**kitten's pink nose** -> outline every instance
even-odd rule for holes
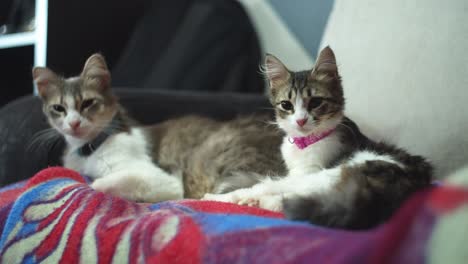
[[[73,121],[69,123],[69,124],[72,129],[72,130],[76,130],[80,125],[81,122],[78,120],[74,121]]]
[[[306,118],[302,119],[300,119],[296,120],[296,123],[301,127],[302,127],[307,123],[308,119]]]

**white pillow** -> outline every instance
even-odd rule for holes
[[[269,2],[265,0],[238,0],[244,7],[258,34],[262,50],[265,53],[270,53],[281,59],[287,66],[291,65],[291,70],[301,70],[312,67],[313,61],[307,52],[304,47],[286,25],[279,15],[274,10]]]
[[[321,46],[330,45],[335,52],[344,84],[348,115],[355,120],[366,134],[376,139],[385,139],[407,149],[413,153],[424,155],[436,164],[436,176],[441,177],[468,163],[468,1],[464,0],[441,1],[437,0],[384,0],[380,1],[368,0],[336,0],[322,42]]]

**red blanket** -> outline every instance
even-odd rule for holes
[[[467,232],[468,216],[468,190],[451,187],[436,187],[414,195],[389,222],[373,230],[354,232],[328,229],[303,223],[284,220],[280,214],[259,209],[215,202],[187,200],[150,204],[138,204],[97,192],[90,188],[83,177],[75,172],[61,168],[50,168],[39,173],[28,181],[9,186],[0,190],[0,263],[35,263],[45,261],[49,263],[210,263],[270,263],[421,263],[430,260],[445,260],[449,263],[459,257],[463,261],[463,251],[453,254],[446,254],[451,247],[443,247],[447,237],[466,246],[467,239],[463,232]]]

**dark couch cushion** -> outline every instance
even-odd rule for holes
[[[261,56],[260,44],[253,26],[245,11],[239,2],[234,0],[174,0],[172,1],[152,1],[144,15],[138,23],[123,53],[116,66],[112,68],[113,83],[117,86],[124,87],[134,87],[152,89],[209,91],[216,92],[263,93],[264,83],[262,77],[258,72]]]

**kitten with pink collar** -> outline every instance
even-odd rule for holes
[[[270,100],[276,111],[276,124],[286,133],[281,148],[281,153],[289,171],[287,177],[277,178],[268,178],[250,188],[241,189],[225,194],[207,194],[203,199],[230,202],[284,212],[287,218],[298,220],[305,220],[315,224],[333,227],[356,229],[373,227],[389,218],[392,214],[410,194],[429,185],[433,168],[423,157],[412,155],[401,149],[382,142],[376,143],[362,134],[356,124],[344,115],[345,100],[334,53],[328,46],[321,51],[313,70],[291,72],[278,58],[267,54],[264,70],[270,87]]]

